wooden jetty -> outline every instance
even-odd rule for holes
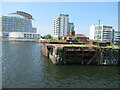
[[[118,54],[119,54],[118,50],[119,52],[119,47],[104,47],[94,46],[82,44],[76,43],[78,44],[62,43],[41,43],[42,53],[47,57],[55,64],[76,64],[87,65],[91,64],[98,65],[118,65],[119,63],[119,59]]]

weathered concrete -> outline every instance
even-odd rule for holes
[[[42,43],[42,50],[43,54],[49,58],[50,58],[51,61],[55,64],[81,64],[83,65],[88,64],[103,65],[118,65],[119,60],[118,59],[118,52],[119,48],[117,47],[99,47],[95,46],[83,45],[67,44],[58,44]]]

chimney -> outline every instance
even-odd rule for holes
[[[75,31],[70,31],[70,36],[75,36]]]

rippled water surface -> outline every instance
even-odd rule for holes
[[[2,78],[3,88],[46,88],[54,88],[58,87],[63,88],[104,88],[118,88],[118,67],[116,66],[92,66],[72,65],[56,65],[52,64],[50,60],[45,57],[41,52],[40,44],[39,43],[31,42],[2,42]]]

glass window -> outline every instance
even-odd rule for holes
[[[24,37],[26,37],[26,34],[24,34]]]
[[[96,25],[95,30],[102,30],[102,26],[97,26]]]

